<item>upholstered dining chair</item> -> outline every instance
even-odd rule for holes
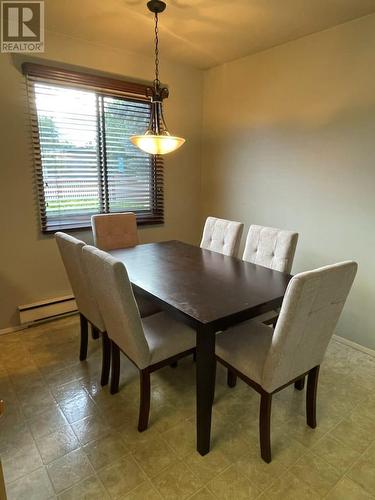
[[[226,220],[213,217],[208,217],[206,220],[200,245],[201,248],[214,251],[229,256],[237,256],[243,229],[243,224],[239,222]]]
[[[248,321],[219,334],[216,339],[216,353],[218,361],[229,369],[229,374],[237,375],[261,395],[259,423],[261,456],[265,462],[271,462],[271,411],[272,395],[308,374],[306,401],[307,423],[311,428],[316,428],[316,404],[319,369],[350,290],[357,271],[357,263],[348,261],[297,274],[289,283],[275,330],[261,323],[254,321]],[[236,383],[228,377],[228,385],[232,386]]]
[[[92,324],[93,338],[99,338],[100,334],[102,338],[102,358],[101,385],[103,386],[108,384],[110,368],[110,357],[111,353],[110,344],[105,328],[104,322],[83,265],[82,256],[82,249],[86,244],[82,241],[62,232],[57,232],[55,235],[56,240],[75,298],[80,318],[80,361],[87,359],[88,337],[88,323]]]
[[[111,347],[105,328],[104,322],[94,294],[93,290],[82,261],[82,248],[87,244],[80,240],[62,232],[58,232],[54,235],[75,297],[80,318],[80,361],[85,360],[87,356],[88,338],[88,322],[92,325],[94,338],[99,338],[101,333],[102,339],[102,363],[101,384],[106,385],[109,379]],[[140,300],[138,306],[141,316],[145,317],[152,313],[155,308],[146,301]]]
[[[95,214],[91,217],[91,221],[94,240],[94,245],[101,250],[108,251],[124,248],[134,247],[139,244],[136,216],[134,213],[129,212],[127,213]],[[160,308],[153,302],[140,295],[135,292],[137,304],[141,312],[142,317],[150,315],[160,311]]]
[[[296,248],[298,240],[298,233],[287,230],[257,225],[251,225],[247,237],[243,256],[243,260],[275,270],[289,274],[291,271]],[[278,316],[278,311],[271,311],[258,317],[257,320],[275,326]]]
[[[298,233],[292,231],[276,228],[257,225],[251,225],[247,235],[243,257],[243,260],[252,263],[290,274],[292,267],[298,239]],[[275,327],[279,314],[279,310],[274,310],[265,313],[257,317],[256,320]],[[304,378],[294,384],[298,390],[303,390],[304,386]]]
[[[289,274],[291,271],[296,248],[298,239],[298,233],[287,230],[257,225],[251,225],[247,237],[243,256],[243,260]]]
[[[99,338],[99,332],[104,333],[105,329],[104,323],[91,287],[83,267],[82,260],[82,249],[85,245],[84,242],[62,232],[56,232],[55,237],[65,269],[75,297],[80,318],[81,337],[80,346],[80,361],[85,360],[87,356],[88,338],[88,322],[92,325],[94,338]],[[108,353],[109,349],[108,342],[105,335],[103,335],[103,353]],[[103,363],[107,372],[109,369],[108,363]],[[104,375],[103,382],[109,377]]]
[[[83,251],[83,258],[88,275],[95,280],[94,290],[112,347],[111,386],[111,394],[117,393],[119,389],[120,363],[120,352],[121,350],[140,371],[140,404],[138,430],[143,431],[147,429],[149,417],[150,401],[150,374],[163,366],[169,365],[178,359],[194,353],[196,344],[195,331],[189,327],[175,320],[163,311],[141,319],[130,281],[124,264],[105,252],[90,246],[84,246]]]
[[[94,245],[98,248],[106,251],[136,246],[139,242],[137,228],[136,214],[129,212],[127,213],[96,214],[91,217],[91,221],[94,240]]]

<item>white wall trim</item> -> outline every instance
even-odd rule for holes
[[[339,337],[337,334],[333,336],[334,340],[338,342],[348,346],[352,348],[367,354],[373,357],[375,357],[375,350],[370,349],[352,341],[340,336]]]
[[[0,335],[3,335],[13,333],[33,327],[37,327],[39,325],[53,321],[59,320],[60,319],[78,314],[78,312],[76,311],[72,311],[60,315],[58,316],[48,318],[34,322],[27,323],[20,325],[12,327],[5,328],[0,330]]]
[[[28,328],[28,325],[24,324],[26,325],[20,325],[18,326],[5,328],[0,330],[0,335],[8,334],[11,333]]]

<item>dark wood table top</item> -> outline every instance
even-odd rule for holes
[[[280,306],[291,276],[265,267],[245,262],[241,260],[177,241],[165,241],[167,242],[145,244],[130,248],[110,251],[110,254],[125,264],[131,281],[137,291],[147,296],[152,296],[163,308],[175,313],[193,327],[210,324],[214,327],[222,328],[256,316]]]

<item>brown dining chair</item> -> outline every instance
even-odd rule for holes
[[[143,431],[147,429],[149,417],[150,401],[150,374],[158,369],[170,364],[180,358],[194,353],[196,341],[195,331],[189,327],[175,320],[164,311],[141,319],[130,281],[124,264],[105,252],[90,246],[85,246],[82,251],[85,265],[88,275],[96,280],[94,288],[96,297],[111,343],[112,350],[111,383],[111,394],[117,393],[119,389],[120,363],[120,351],[124,353],[133,364],[139,369],[140,377],[140,404],[138,430]]]
[[[271,462],[271,404],[273,395],[303,377],[308,376],[306,400],[307,424],[312,428],[316,428],[316,404],[319,369],[350,290],[357,271],[357,263],[349,261],[298,274],[289,282],[275,330],[259,322],[251,320],[229,329],[217,335],[216,342],[216,353],[218,361],[229,369],[228,386],[234,386],[231,374],[238,376],[261,395],[259,423],[261,456],[265,462]]]
[[[200,245],[201,248],[217,252],[229,256],[237,256],[243,229],[243,224],[239,222],[216,218],[214,217],[208,217],[206,220]]]
[[[126,213],[96,214],[91,217],[91,221],[94,240],[94,245],[98,248],[106,251],[137,246],[139,242],[136,215],[133,213],[130,212]]]

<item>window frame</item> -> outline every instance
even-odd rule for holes
[[[26,62],[22,66],[22,71],[26,78],[30,120],[31,124],[32,142],[36,185],[39,209],[40,228],[42,233],[50,234],[60,230],[82,230],[91,228],[90,222],[84,224],[80,223],[75,224],[69,220],[65,223],[48,225],[45,196],[38,121],[34,88],[34,84],[41,83],[54,85],[59,87],[94,91],[97,98],[110,97],[129,101],[144,102],[150,102],[147,89],[152,85],[120,80],[92,73],[86,73]],[[152,205],[150,212],[135,212],[138,225],[156,225],[164,224],[164,164],[162,156],[154,155],[151,160],[152,168],[152,179],[150,190]],[[101,196],[99,196],[100,213],[111,213],[106,207]],[[103,164],[100,169],[105,169]]]

